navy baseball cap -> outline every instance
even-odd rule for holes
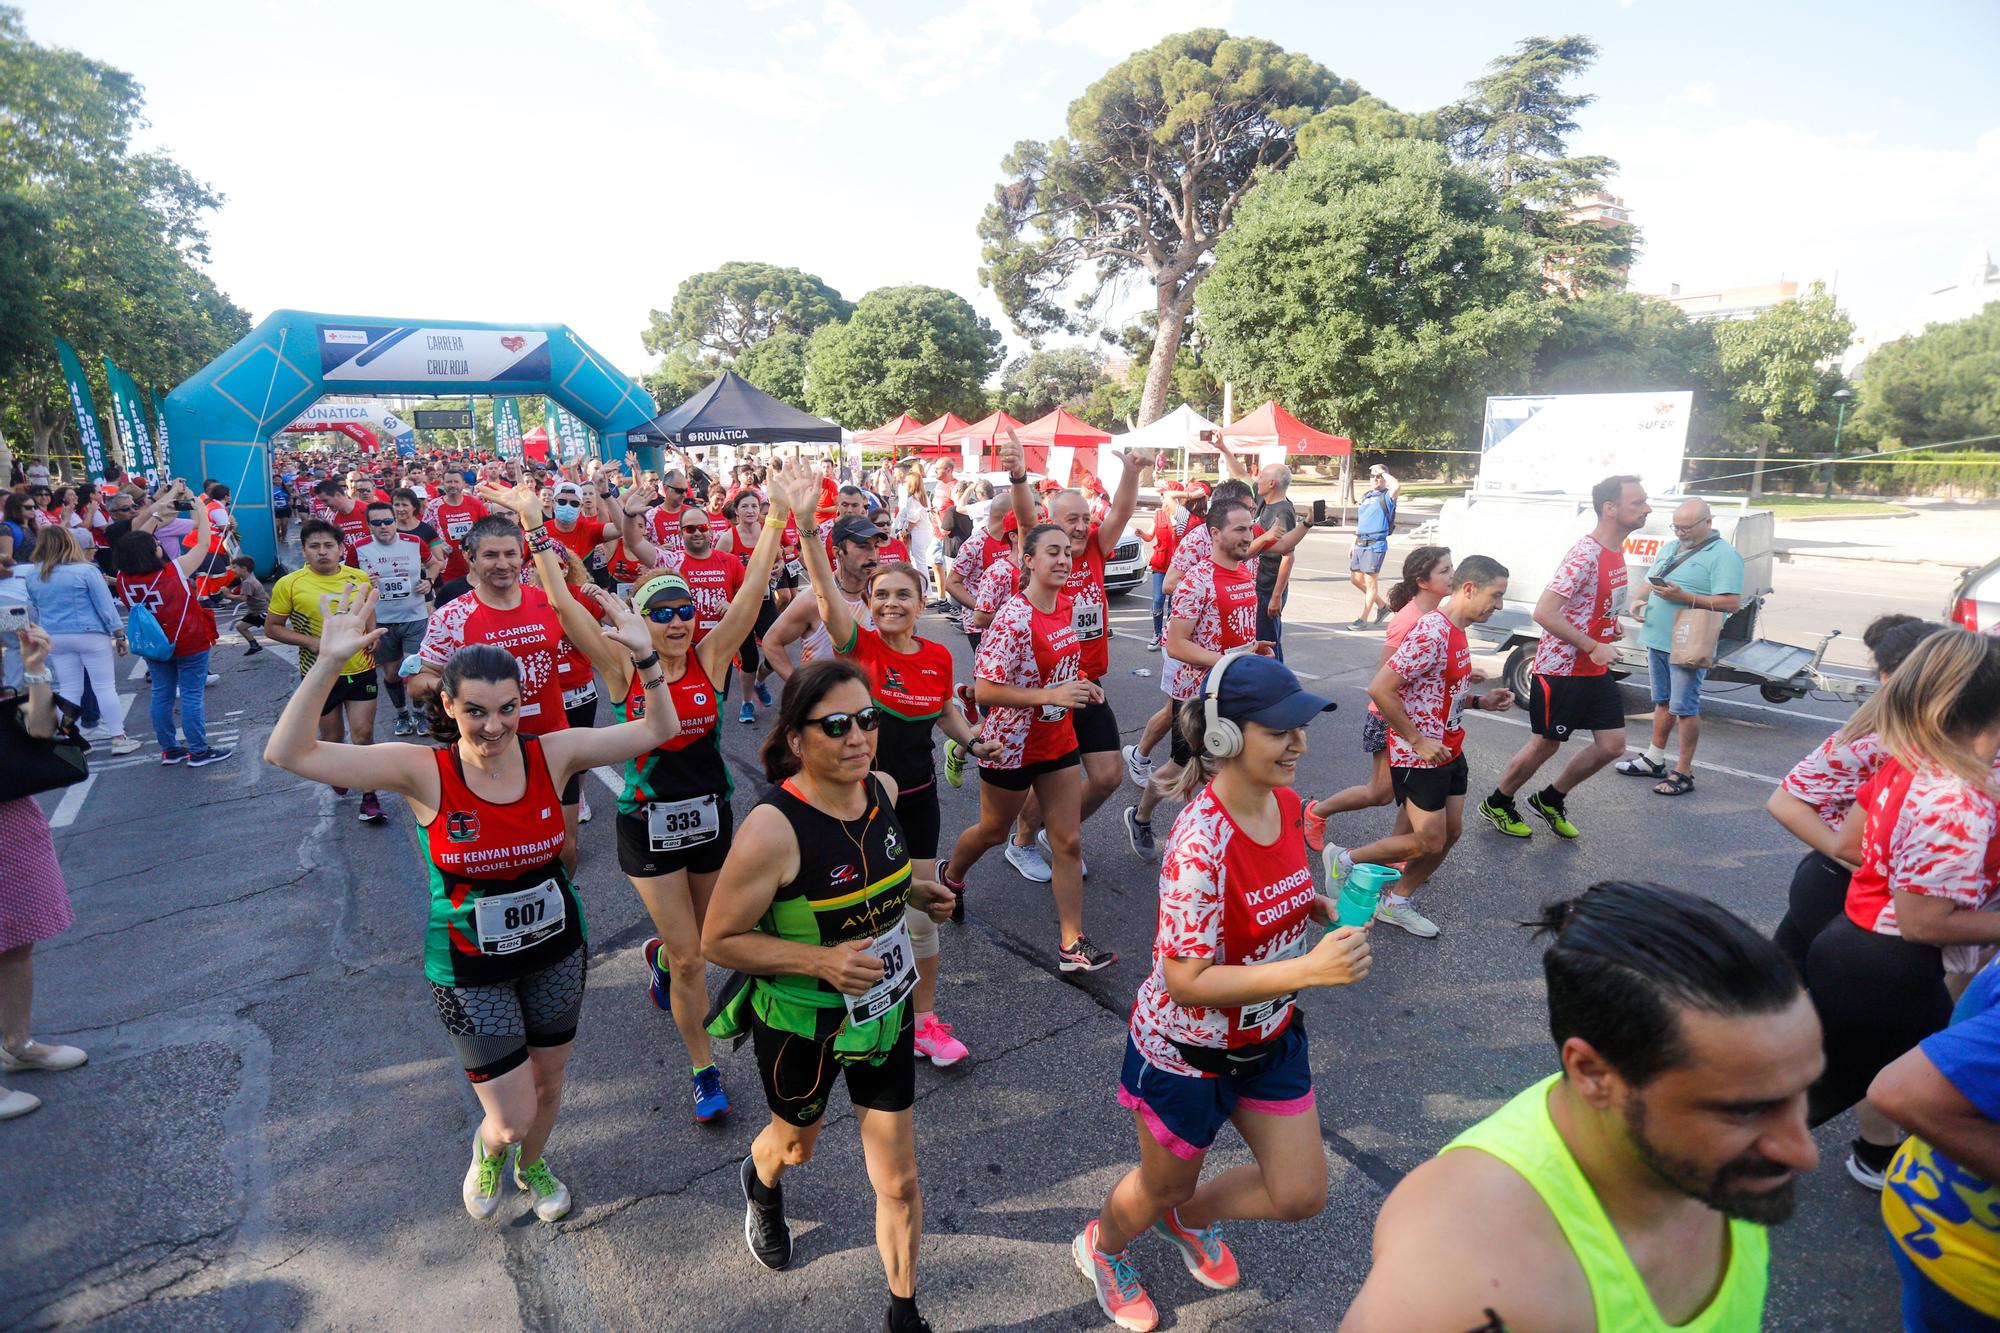
[[[837,519],[832,526],[830,540],[836,548],[844,542],[869,542],[888,536],[884,531],[861,516],[845,515]]]
[[[1252,722],[1276,730],[1287,730],[1306,725],[1319,714],[1337,709],[1335,702],[1305,690],[1288,667],[1274,658],[1246,652],[1233,654],[1212,671],[1226,669],[1216,700],[1217,713],[1235,722]],[[1204,679],[1204,698],[1210,683]]]

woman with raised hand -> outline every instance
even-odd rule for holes
[[[810,1161],[834,1083],[846,1082],[876,1200],[876,1236],[892,1298],[883,1326],[891,1333],[928,1333],[913,1296],[922,1218],[914,1142],[914,1032],[909,1002],[918,978],[906,908],[914,903],[938,922],[947,918],[954,899],[934,882],[916,878],[895,806],[899,792],[893,777],[875,768],[878,710],[861,667],[837,656],[808,663],[790,675],[761,755],[772,787],[749,813],[727,860],[703,929],[708,957],[747,976],[726,989],[712,1029],[720,1036],[752,1037],[771,1117],[738,1170],[746,1204],[745,1239],[758,1262],[774,1270],[788,1266],[793,1248],[779,1181],[785,1169]]]
[[[935,880],[941,823],[934,762],[933,729],[940,729],[980,760],[998,756],[998,742],[980,741],[961,710],[952,706],[955,669],[949,648],[915,633],[925,606],[923,579],[915,565],[898,562],[879,564],[868,575],[867,594],[874,627],[862,626],[844,597],[837,595],[824,544],[807,532],[801,545],[802,558],[835,652],[863,668],[878,716],[876,763],[896,784],[895,810],[919,879]],[[956,1063],[969,1052],[935,1013],[935,999],[940,967],[938,925],[917,905],[906,911],[919,977],[914,995],[916,1053],[941,1068]],[[802,480],[794,483],[794,504],[810,500],[817,489]]]
[[[645,719],[606,728],[568,729],[539,738],[519,731],[520,665],[504,648],[481,644],[461,648],[444,665],[439,700],[457,738],[441,750],[408,742],[361,746],[318,739],[318,719],[343,663],[382,637],[374,628],[375,589],[356,586],[323,615],[319,654],[282,713],[264,750],[265,762],[325,785],[401,793],[425,836],[430,872],[424,967],[437,1009],[484,1111],[461,1193],[469,1214],[483,1220],[496,1214],[509,1152],[516,1186],[531,1195],[535,1215],[551,1223],[569,1212],[570,1194],[549,1168],[543,1152],[557,1114],[584,993],[586,942],[582,904],[560,858],[566,834],[557,795],[572,775],[641,755],[672,734],[678,722],[663,678],[655,667],[639,673],[650,706]],[[618,606],[609,633],[631,659],[650,649],[644,622]]]
[[[1358,983],[1372,966],[1365,929],[1336,926],[1336,903],[1314,890],[1295,782],[1309,723],[1334,704],[1306,691],[1283,663],[1251,653],[1231,653],[1208,671],[1199,694],[1178,707],[1176,723],[1196,758],[1183,769],[1179,794],[1189,798],[1168,836],[1159,882],[1159,909],[1151,969],[1134,1003],[1117,1098],[1133,1112],[1140,1158],[1072,1243],[1072,1257],[1107,1317],[1126,1330],[1151,1330],[1158,1315],[1125,1251],[1148,1228],[1171,1245],[1199,1283],[1214,1290],[1234,1287],[1241,1274],[1220,1230],[1225,1219],[1300,1221],[1318,1214],[1325,1200],[1326,1170],[1304,1022],[1295,1004],[1300,990]],[[1205,1156],[1225,1123],[1233,1124],[1255,1158],[1201,1182]]]
[[[658,568],[639,577],[630,605],[648,631],[650,651],[639,663],[622,654],[562,579],[558,553],[550,542],[533,551],[537,575],[555,605],[567,639],[596,666],[621,721],[643,716],[652,707],[639,682],[657,664],[673,700],[678,724],[654,748],[627,758],[617,818],[619,860],[659,933],[644,945],[651,1001],[671,1015],[688,1052],[693,1116],[704,1123],[727,1113],[730,1105],[703,1023],[709,1002],[700,938],[708,901],[733,839],[732,784],[720,748],[720,681],[755,623],[761,602],[745,595],[732,600],[719,622],[696,643],[698,609],[693,592],[680,574]],[[768,582],[788,511],[774,506],[749,560],[745,586],[760,587]],[[542,521],[539,499],[530,487],[481,492],[488,503],[512,509],[529,531]],[[603,604],[617,601],[595,587],[583,591]]]

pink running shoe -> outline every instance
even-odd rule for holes
[[[1304,837],[1309,848],[1316,854],[1324,849],[1327,820],[1315,812],[1316,801],[1304,801],[1302,808],[1302,821]]]
[[[1118,1327],[1138,1333],[1149,1333],[1158,1325],[1158,1314],[1124,1253],[1105,1255],[1096,1248],[1099,1222],[1093,1218],[1073,1241],[1073,1259],[1078,1269],[1092,1284],[1097,1302],[1105,1314]]]
[[[964,1059],[969,1053],[968,1048],[952,1036],[952,1026],[941,1021],[932,1013],[917,1026],[914,1037],[916,1054],[928,1060],[936,1067],[948,1067]]]
[[[1215,1222],[1195,1232],[1181,1225],[1175,1210],[1170,1210],[1151,1228],[1173,1245],[1196,1280],[1210,1289],[1223,1290],[1235,1287],[1240,1280],[1240,1272],[1232,1253],[1223,1241],[1221,1223]]]

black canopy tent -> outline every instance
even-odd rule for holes
[[[799,410],[761,390],[733,372],[727,370],[687,401],[655,418],[645,430],[645,443],[673,442],[683,448],[723,445],[811,443],[839,443],[843,432],[838,425]],[[642,432],[634,431],[628,437],[639,441]]]

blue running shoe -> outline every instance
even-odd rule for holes
[[[672,1013],[668,987],[669,975],[663,950],[663,941],[655,937],[648,939],[642,948],[649,975],[649,994],[655,1006],[663,1011]]]
[[[727,1114],[730,1109],[730,1102],[724,1090],[718,1069],[712,1064],[692,1074],[691,1078],[695,1117],[697,1121],[705,1123]]]
[[[741,704],[739,714],[739,721],[744,724],[754,724],[757,718],[752,705],[746,701]]]
[[[755,693],[760,704],[766,707],[772,707],[773,699],[765,683],[760,680],[755,683]]]

